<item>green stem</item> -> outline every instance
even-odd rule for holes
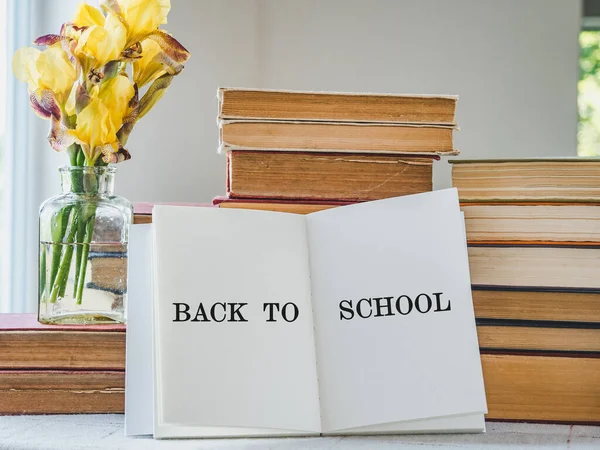
[[[61,291],[64,292],[67,281],[72,258],[73,248],[72,244],[74,239],[77,228],[76,224],[77,220],[77,212],[73,210],[74,217],[72,218],[69,231],[66,237],[63,245],[65,248],[61,258],[59,268],[55,279],[52,285],[52,289],[50,295],[50,302],[55,303]]]
[[[40,245],[40,270],[39,268],[40,274],[39,284],[40,294],[40,298],[46,298],[45,292],[46,288],[46,280],[47,272],[46,274],[47,267],[46,269],[47,260],[46,243]]]
[[[63,245],[62,244],[66,233],[72,206],[68,205],[59,210],[53,220],[51,234],[52,239],[51,266],[51,271],[49,285],[52,286],[55,282],[62,256]]]
[[[73,298],[76,298],[78,289],[80,273],[80,268],[82,256],[82,246],[77,245],[75,249],[76,254],[75,255],[76,260],[75,263],[75,282],[73,288]],[[81,220],[78,223],[76,237],[75,242],[80,243],[84,241],[85,232],[86,228],[85,225],[85,221]]]
[[[88,217],[85,226],[85,232],[83,241],[81,246],[82,248],[82,253],[80,262],[79,275],[77,280],[76,301],[77,305],[82,303],[83,291],[85,284],[86,271],[87,267],[90,245],[94,229],[95,219],[96,205],[90,204],[89,206]]]
[[[75,247],[75,280],[73,288],[73,297],[75,298],[79,281],[80,271],[80,265],[82,254],[82,250],[81,246],[77,245]],[[71,175],[72,188],[73,192],[82,193],[83,191],[83,180],[84,174],[80,171],[73,171]],[[71,165],[80,167],[84,165],[85,161],[85,156],[80,146],[74,143],[75,149],[71,158]],[[85,229],[85,220],[78,220],[75,242],[80,244],[83,240]]]

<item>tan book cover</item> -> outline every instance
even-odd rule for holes
[[[506,354],[481,354],[488,409],[487,420],[507,420],[540,421],[575,423],[600,423],[600,358],[558,357]]]
[[[443,124],[452,126],[456,125],[455,113],[458,96],[440,95],[389,94],[294,91],[234,88],[220,88],[218,92],[219,110],[219,119],[250,119],[273,120],[354,122],[413,123]]]
[[[95,370],[125,370],[125,325],[78,326],[74,325],[42,325],[38,323],[35,314],[0,314],[0,369],[37,369],[52,370],[76,369]]]
[[[452,160],[452,183],[458,189],[461,202],[600,202],[600,158],[540,158],[536,159],[476,160]]]
[[[220,121],[220,151],[235,150],[308,151],[358,153],[407,154],[455,155],[459,153],[453,146],[453,127],[426,126],[344,123],[293,122],[255,121]]]
[[[74,414],[123,413],[124,407],[125,371],[28,371],[20,370],[8,371],[2,370],[0,374],[0,415],[43,414]]]
[[[566,292],[542,290],[534,291],[504,289],[506,290],[472,289],[472,295],[476,319],[503,319],[547,321],[586,322],[600,323],[600,293],[588,292]]]
[[[460,210],[464,211],[467,236],[469,242],[517,241],[536,242],[596,242],[600,244],[600,205],[591,203],[509,204],[510,203],[493,204],[463,203]]]
[[[539,291],[545,288],[578,292],[600,292],[600,247],[514,245],[506,246],[470,245],[468,249],[471,280],[472,284],[480,287],[493,286],[538,288]]]
[[[498,325],[490,324],[478,324],[477,331],[481,351],[493,349],[504,351],[520,350],[537,352],[541,351],[582,353],[591,352],[600,353],[600,329],[588,328],[576,328],[577,324],[567,327],[562,326],[558,327],[546,326],[545,322],[543,327],[531,322],[530,326],[513,326],[503,323]]]

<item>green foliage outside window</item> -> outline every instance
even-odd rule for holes
[[[600,31],[583,31],[580,35],[580,44],[581,50],[579,62],[580,64],[580,79],[578,83],[578,106],[579,114],[578,137],[578,156],[600,156]]]

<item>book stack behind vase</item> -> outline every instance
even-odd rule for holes
[[[554,159],[474,161],[461,160],[453,161],[453,185],[458,188],[461,206],[465,216],[474,304],[489,408],[488,418],[595,423],[600,421],[600,159]]]
[[[442,155],[458,154],[453,145],[453,132],[456,127],[455,112],[457,98],[450,96],[421,96],[370,94],[319,93],[238,89],[219,89],[220,150],[227,154],[227,197],[214,199],[220,207],[259,209],[301,213],[308,213],[339,205],[432,191],[432,163]]]

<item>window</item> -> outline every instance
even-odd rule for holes
[[[580,45],[580,79],[578,83],[578,104],[579,116],[578,139],[578,156],[600,156],[600,30],[585,30],[580,33],[579,41]]]
[[[33,130],[31,126],[31,112],[27,101],[27,86],[12,76],[11,65],[12,55],[17,49],[31,44],[32,28],[32,0],[0,0],[0,63],[0,80],[0,107],[3,126],[3,146],[1,158],[0,241],[0,312],[31,312],[35,311],[37,284],[37,200],[35,196],[38,176],[35,170],[36,159],[33,146],[28,142]]]
[[[0,97],[0,175],[2,172],[3,160],[6,137],[6,113],[7,107],[6,103],[7,93],[7,81],[8,71],[6,62],[8,61],[7,48],[7,36],[6,17],[7,7],[6,0],[0,0],[0,69]],[[0,211],[4,211],[3,204],[3,198],[4,188],[3,183],[4,177],[0,176]],[[0,236],[4,236],[5,224],[5,219],[4,214],[0,214]],[[0,273],[2,273],[3,257],[1,249],[3,242],[0,240]],[[0,288],[0,305],[2,305],[2,291]]]

